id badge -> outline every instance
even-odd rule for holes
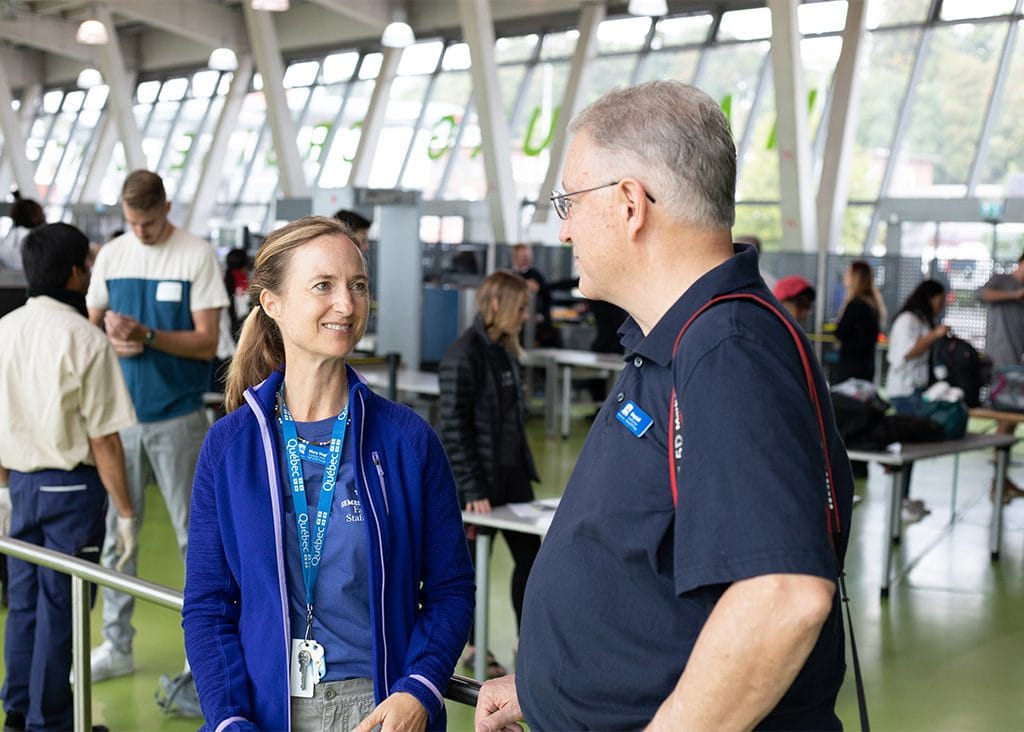
[[[616,419],[621,423],[636,437],[642,437],[646,431],[650,428],[653,423],[653,419],[644,411],[631,400],[625,403],[616,413]]]

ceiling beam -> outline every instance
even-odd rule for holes
[[[390,3],[377,0],[310,0],[312,3],[381,31],[390,21]]]
[[[37,14],[19,14],[15,18],[5,18],[0,25],[0,37],[18,45],[27,46],[87,63],[94,63],[95,58],[90,48],[76,42],[75,37],[78,23],[54,17]]]
[[[248,49],[248,42],[243,18],[239,9],[202,0],[178,0],[174,2],[154,2],[150,0],[120,0],[109,6],[117,14],[205,44],[211,47],[227,46],[238,51]]]

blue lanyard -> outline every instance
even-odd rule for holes
[[[306,595],[307,617],[306,639],[310,636],[313,613],[313,594],[317,581],[324,543],[333,503],[334,490],[340,465],[343,444],[346,430],[348,410],[347,406],[338,417],[332,429],[332,438],[327,448],[323,481],[319,497],[312,536],[301,461],[308,454],[311,461],[320,462],[317,458],[323,455],[324,450],[317,450],[315,446],[304,447],[298,438],[295,423],[287,407],[282,386],[280,394],[282,431],[284,437],[285,455],[290,479]]]

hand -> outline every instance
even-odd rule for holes
[[[0,536],[8,536],[10,531],[12,508],[9,487],[5,486],[0,488]]]
[[[521,728],[516,723],[523,720],[523,715],[519,705],[514,675],[509,675],[485,682],[480,689],[475,712],[474,725],[476,732],[508,732],[517,730],[521,732]]]
[[[108,335],[108,340],[111,344],[117,356],[122,357],[132,357],[137,356],[143,352],[144,348],[142,344],[138,342],[129,340],[124,340],[112,337]]]
[[[428,714],[426,710],[416,697],[406,692],[396,692],[379,704],[352,732],[371,732],[377,725],[381,725],[382,732],[418,732],[425,729],[428,721]]]
[[[104,328],[110,338],[141,343],[144,339],[147,330],[139,321],[132,317],[118,313],[112,310],[107,310],[104,315]]]
[[[467,502],[466,509],[468,512],[481,513],[491,513],[491,505],[488,498],[478,500]]]
[[[137,544],[138,526],[136,517],[124,517],[118,516],[116,523],[116,538],[115,553],[119,558],[115,566],[116,571],[122,571],[128,562],[136,556],[138,548]]]
[[[949,334],[951,329],[949,325],[941,324],[934,327],[933,333],[936,339],[945,337]]]

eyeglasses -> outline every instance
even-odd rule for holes
[[[561,220],[567,220],[572,203],[571,196],[577,196],[589,192],[617,185],[622,181],[617,179],[616,181],[577,191],[564,193],[559,193],[557,190],[552,192],[550,199],[553,204],[557,214]],[[652,203],[656,203],[656,200],[645,189],[645,197]]]

